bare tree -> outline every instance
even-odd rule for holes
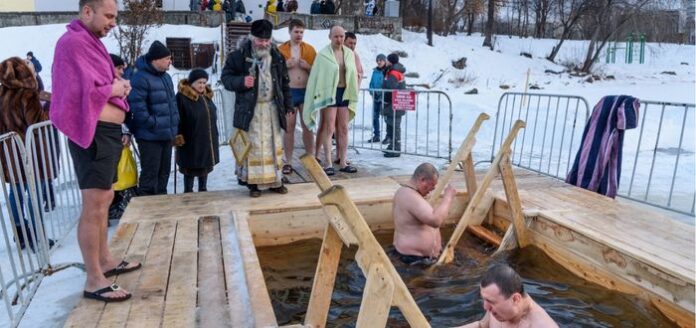
[[[496,5],[496,0],[488,0],[487,11],[487,20],[485,28],[485,35],[484,40],[482,46],[487,47],[494,51],[494,46],[492,40],[492,35],[494,32],[495,27]]]
[[[119,24],[115,34],[121,55],[130,66],[134,65],[137,58],[141,55],[144,41],[148,33],[153,27],[160,26],[163,20],[162,12],[158,8],[156,0],[123,0],[125,10],[119,17]]]
[[[557,20],[560,22],[562,31],[560,38],[547,57],[549,61],[554,62],[565,40],[569,38],[580,18],[587,14],[591,6],[591,1],[583,0],[557,0],[558,2],[556,7],[557,9],[558,16]]]
[[[639,11],[652,0],[594,0],[593,15],[590,16],[594,21],[595,26],[588,47],[584,61],[580,70],[585,73],[590,73],[592,67],[609,39],[614,35],[616,31],[639,12]]]
[[[542,38],[546,36],[546,27],[548,16],[552,8],[553,4],[552,0],[532,0],[532,6],[534,10],[535,16],[535,31],[534,36],[537,38]]]
[[[484,4],[483,0],[465,0],[464,7],[464,14],[467,20],[467,35],[471,36],[476,16],[482,14],[484,10]]]

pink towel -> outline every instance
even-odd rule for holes
[[[108,52],[102,42],[79,20],[73,20],[67,27],[67,32],[57,41],[52,69],[52,98],[49,116],[54,125],[71,140],[82,148],[88,148],[93,140],[99,116],[107,102],[127,112],[130,107],[125,99],[117,97],[111,97],[112,85],[116,76],[115,71]]]

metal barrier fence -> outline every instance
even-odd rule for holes
[[[29,126],[26,137],[27,165],[33,170],[39,192],[37,196],[39,211],[43,220],[47,238],[56,242],[62,240],[73,228],[77,224],[80,214],[82,201],[78,183],[73,168],[72,158],[69,154],[68,145],[68,139],[54,127],[49,120]]]
[[[1,152],[0,157],[0,168],[3,172],[2,179],[4,205],[0,217],[3,238],[0,242],[0,297],[6,308],[5,313],[0,310],[0,322],[6,314],[11,326],[17,326],[44,277],[69,267],[82,268],[82,264],[72,263],[56,265],[52,264],[50,258],[56,244],[61,242],[77,223],[81,207],[81,194],[74,174],[72,162],[67,149],[67,139],[54,128],[49,120],[29,127],[26,134],[26,145],[14,131],[0,137]]]
[[[653,101],[641,101],[638,129],[627,130],[625,135],[622,174],[622,182],[618,195],[637,201],[694,217],[694,208],[696,200],[696,175],[694,171],[696,164],[694,157],[694,144],[696,139],[694,125],[694,104]]]
[[[694,169],[694,105],[649,101],[641,101],[639,118],[640,123],[637,129],[627,130],[624,137],[622,175],[618,196],[682,214],[694,216],[695,193],[696,187]],[[512,160],[514,165],[536,172],[564,180],[572,165],[580,145],[585,125],[589,117],[589,105],[583,97],[548,94],[529,94],[510,92],[502,95],[498,103],[491,160],[497,150],[498,144],[507,133],[516,119],[527,121],[527,126],[517,138],[513,146]]]
[[[36,191],[31,172],[25,167],[26,159],[25,149],[22,141],[16,133],[12,132],[0,136],[0,144],[2,151],[0,166],[2,170],[3,210],[0,214],[0,221],[3,239],[0,244],[0,297],[5,307],[8,320],[13,328],[17,326],[39,286],[44,276],[43,271],[48,265],[48,248],[45,235],[42,228],[42,218],[33,214],[38,212],[38,203],[30,201],[36,198]]]
[[[397,90],[401,92],[412,93],[410,100],[415,110],[403,111],[403,116],[395,115],[384,115],[380,113],[395,113],[390,105],[385,105],[384,98],[391,99],[392,92],[396,90],[372,89],[360,89],[359,104],[356,115],[349,128],[350,141],[349,148],[386,151],[427,157],[451,159],[452,147],[452,103],[448,95],[442,91],[418,90]],[[400,140],[400,145],[394,141],[394,149],[389,148],[391,144],[381,142],[385,137],[393,141]],[[372,142],[377,125],[379,129],[379,142]]]

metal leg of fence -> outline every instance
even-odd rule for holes
[[[670,207],[672,203],[672,199],[676,178],[677,174],[677,170],[679,165],[680,156],[682,152],[683,141],[686,124],[686,122],[688,111],[688,107],[684,106],[684,112],[681,129],[678,146],[677,151],[677,156],[675,162],[669,194],[667,206]]]
[[[662,126],[665,110],[665,105],[663,105],[661,111],[658,127],[655,145],[653,149],[653,156],[650,169],[645,195],[643,200],[646,202],[650,191],[650,188],[654,171],[655,162],[661,134]]]
[[[643,117],[642,121],[640,125],[640,130],[635,153],[632,171],[628,192],[628,196],[631,197],[632,193],[632,189],[634,184],[634,181],[636,170],[638,163],[638,159],[640,152],[640,146],[642,141],[643,135],[645,128],[645,123],[647,115],[649,104],[645,104],[645,107],[643,111]]]

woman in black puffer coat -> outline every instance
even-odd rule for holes
[[[193,192],[194,177],[198,177],[198,192],[207,191],[207,176],[213,169],[214,165],[219,162],[219,148],[217,122],[216,107],[212,100],[214,91],[207,85],[208,75],[203,69],[193,69],[188,78],[180,81],[176,97],[180,120],[178,131],[175,142],[177,162],[181,172],[184,176],[184,192]]]

